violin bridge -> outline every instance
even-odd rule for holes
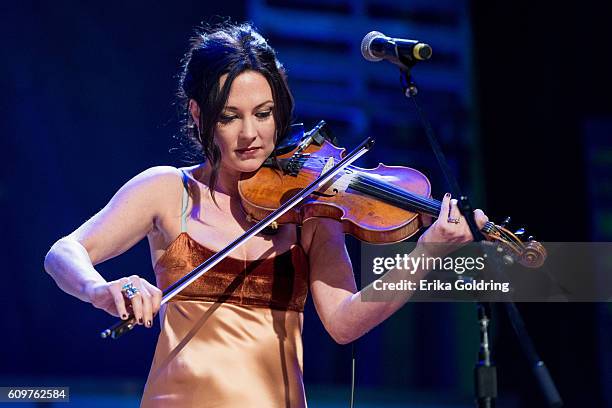
[[[327,172],[334,167],[335,164],[334,157],[329,157],[324,166],[322,170],[321,175],[325,174]]]

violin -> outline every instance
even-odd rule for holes
[[[291,223],[300,225],[311,217],[327,217],[341,221],[345,232],[365,242],[379,244],[400,242],[414,235],[433,217],[437,217],[441,208],[441,202],[431,198],[431,184],[424,174],[413,168],[380,164],[372,170],[350,165],[291,210],[276,220],[278,224]],[[238,186],[242,204],[248,218],[254,221],[263,219],[343,158],[346,149],[335,146],[323,120],[307,134],[298,128],[277,149],[258,171],[243,174]],[[524,228],[513,233],[505,227],[508,220],[501,226],[488,221],[481,230],[487,240],[497,243],[507,258],[529,268],[537,268],[543,264],[547,256],[545,248],[531,237],[526,240],[521,239],[526,235]]]

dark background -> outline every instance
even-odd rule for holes
[[[115,320],[60,291],[42,269],[43,256],[55,240],[67,234],[100,209],[125,181],[151,165],[183,165],[181,153],[168,150],[176,147],[177,115],[174,98],[179,63],[194,25],[217,14],[240,21],[249,17],[250,3],[226,0],[221,6],[187,1],[174,6],[135,2],[125,4],[43,3],[24,2],[0,5],[1,65],[0,72],[1,97],[2,175],[0,186],[4,255],[0,375],[7,386],[21,378],[75,381],[85,378],[127,385],[127,392],[138,394],[148,372],[156,338],[151,332],[138,329],[116,343],[99,340],[97,332]],[[478,133],[478,155],[458,158],[478,165],[477,179],[465,180],[466,190],[482,191],[477,202],[494,220],[509,215],[525,224],[543,241],[609,241],[612,236],[609,183],[610,151],[612,71],[610,10],[603,2],[583,1],[575,4],[489,1],[466,3],[472,31],[474,93]],[[390,390],[397,395],[425,394],[432,400],[470,402],[471,370],[477,351],[475,312],[470,305],[412,304],[357,342],[358,385],[365,390]],[[520,304],[526,325],[569,407],[611,407],[612,312],[608,304]],[[496,308],[494,314],[494,345],[499,372],[500,406],[544,406],[506,317]],[[341,396],[348,392],[350,348],[335,345],[323,330],[311,305],[306,313],[305,338],[305,386],[339,387]],[[131,251],[98,267],[109,280],[135,273],[153,279],[146,243],[142,242]],[[389,164],[410,164],[410,154],[399,153],[375,159]],[[424,171],[440,182],[439,170],[432,166]],[[446,187],[438,183],[433,189],[441,193]],[[430,108],[437,101],[425,99]]]

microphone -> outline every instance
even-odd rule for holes
[[[413,66],[416,62],[426,60],[430,58],[432,54],[432,48],[427,44],[414,40],[388,37],[381,33],[376,31],[372,31],[363,38],[361,45],[361,52],[364,58],[369,61],[376,62],[380,61],[384,59],[403,68],[408,68]]]

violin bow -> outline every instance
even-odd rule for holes
[[[357,146],[352,152],[348,154],[327,171],[323,170],[321,174],[309,185],[284,203],[280,207],[258,222],[224,248],[209,258],[163,291],[161,305],[165,304],[185,288],[228,256],[234,250],[245,243],[252,237],[257,234],[295,206],[301,201],[330,181],[339,173],[372,148],[375,139],[368,137]],[[100,337],[116,339],[136,327],[136,318],[132,315],[125,320],[121,320],[100,333]]]

